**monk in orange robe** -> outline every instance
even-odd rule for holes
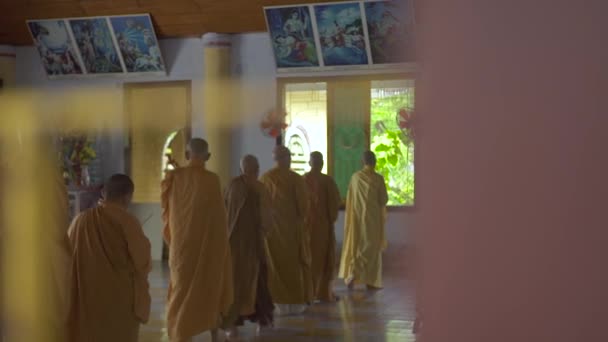
[[[309,237],[305,228],[305,216],[307,212],[307,190],[303,177],[290,170],[291,154],[285,146],[277,146],[274,151],[276,166],[261,177],[261,181],[266,187],[270,194],[273,213],[273,219],[276,228],[268,235],[267,240],[269,275],[269,286],[272,297],[282,315],[302,313],[312,300],[312,279],[310,271],[311,261]]]
[[[187,147],[188,165],[168,172],[162,183],[163,233],[164,238],[169,247],[169,258],[170,276],[167,311],[167,325],[170,342],[190,341],[192,337],[207,331],[211,331],[213,341],[217,339],[217,329],[221,323],[221,317],[227,313],[233,301],[232,265],[228,234],[227,216],[224,204],[219,177],[205,168],[205,164],[210,156],[207,142],[201,139],[192,139]]]
[[[259,165],[257,158],[251,155],[247,155],[241,159],[241,169],[242,175],[233,179],[228,186],[225,195],[225,199],[228,216],[234,282],[234,302],[224,320],[223,324],[228,330],[228,338],[236,337],[238,333],[237,326],[243,325],[245,319],[258,323],[258,330],[264,327],[272,325],[274,306],[267,285],[267,272],[264,237],[273,229],[268,193],[263,184],[258,181]]]
[[[69,231],[69,236],[74,248],[73,276],[74,296],[73,310],[71,314],[71,337],[73,342],[136,342],[138,338],[140,324],[148,322],[151,302],[149,291],[148,274],[151,269],[151,254],[150,243],[137,219],[127,211],[133,195],[134,185],[129,176],[117,174],[110,177],[106,182],[102,193],[104,198],[97,207],[86,210],[74,219]]]
[[[322,174],[322,170],[324,165],[323,156],[320,152],[313,152],[310,156],[311,171],[304,176],[308,189],[309,208],[306,219],[306,224],[310,240],[312,281],[315,299],[324,302],[329,302],[337,300],[332,288],[336,259],[335,253],[336,247],[336,242],[334,228],[334,224],[337,219],[341,200],[338,188],[334,180],[329,176]]]
[[[346,281],[349,289],[353,288],[355,284],[366,284],[369,290],[382,288],[382,253],[386,247],[385,232],[385,207],[388,201],[388,197],[384,178],[375,171],[376,158],[373,152],[367,150],[363,155],[364,168],[353,175],[349,185],[346,201],[344,236],[339,276]]]

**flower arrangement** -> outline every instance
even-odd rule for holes
[[[281,135],[283,130],[285,130],[288,126],[286,122],[287,113],[285,111],[271,110],[265,116],[260,125],[262,131],[264,135],[272,138],[276,138]]]
[[[401,108],[398,112],[397,118],[397,122],[400,129],[403,135],[403,138],[405,138],[404,142],[413,140],[414,136],[413,125],[413,115],[412,111],[405,108]]]
[[[62,157],[63,155],[64,172],[67,173],[69,179],[77,186],[89,185],[88,172],[88,166],[97,156],[96,152],[93,147],[93,143],[84,135],[75,134],[61,138],[63,149]]]

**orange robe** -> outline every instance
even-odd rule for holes
[[[267,273],[261,271],[266,262],[264,237],[272,228],[272,223],[270,215],[270,208],[269,197],[263,184],[257,181],[248,181],[245,176],[240,176],[230,182],[225,193],[225,199],[228,216],[233,273],[234,293],[234,301],[228,314],[224,319],[223,326],[230,327],[237,325],[242,325],[245,318],[266,325],[272,323],[272,314],[274,307],[267,288]]]
[[[267,237],[269,277],[269,287],[274,302],[280,304],[306,304],[312,301],[312,280],[310,272],[311,261],[309,240],[304,223],[307,207],[306,186],[302,177],[289,169],[274,168],[261,177],[261,181],[266,187],[270,194],[275,228]]]
[[[151,257],[150,242],[146,237],[138,220],[124,209],[112,203],[101,203],[98,207],[86,210],[75,218],[70,228],[69,234],[74,250],[73,275],[74,297],[73,310],[71,316],[71,334],[73,342],[134,342],[138,340],[139,325],[148,321],[151,301],[149,291],[148,274],[151,269]]]
[[[378,288],[382,288],[382,253],[386,246],[385,233],[385,207],[388,201],[388,197],[384,179],[380,174],[376,173],[372,167],[366,167],[352,176],[347,193],[344,232],[344,239],[339,276],[347,281],[354,279],[356,283],[364,284]]]
[[[330,301],[334,300],[332,285],[334,275],[336,259],[335,253],[336,247],[336,242],[334,228],[334,224],[337,219],[341,200],[340,194],[337,186],[334,180],[330,177],[319,172],[315,173],[311,172],[304,176],[308,189],[309,210],[306,219],[307,230],[310,237],[311,265],[312,280],[315,299],[323,301]]]
[[[167,312],[167,325],[171,342],[184,341],[203,332],[219,327],[221,315],[227,313],[233,299],[232,265],[228,237],[227,217],[220,185],[219,176],[205,169],[204,163],[192,162],[187,166],[168,172],[162,183],[162,202],[164,226],[163,235],[169,247],[169,257],[170,277]]]

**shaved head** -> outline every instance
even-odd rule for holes
[[[192,158],[201,159],[206,162],[210,157],[208,143],[204,139],[196,138],[192,138],[189,143],[187,147],[188,159],[194,159]]]
[[[290,150],[286,147],[281,145],[279,145],[274,148],[273,153],[273,157],[274,161],[279,165],[277,166],[289,168],[291,163],[291,154]]]
[[[310,154],[310,158],[309,163],[310,166],[313,171],[319,171],[319,172],[323,169],[324,163],[323,153],[316,151]]]
[[[365,166],[370,166],[375,167],[376,165],[376,157],[374,153],[373,152],[368,150],[363,153],[362,161]]]
[[[114,174],[106,180],[103,189],[104,199],[107,201],[117,201],[126,200],[130,201],[130,197],[131,197],[134,191],[134,184],[130,177],[126,175],[122,174]]]
[[[251,155],[245,155],[245,156],[241,158],[240,165],[241,171],[243,175],[251,176],[257,178],[259,171],[259,164],[258,160],[255,156]]]

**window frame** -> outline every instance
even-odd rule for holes
[[[335,87],[336,83],[352,81],[359,82],[367,82],[370,90],[372,81],[398,80],[414,80],[416,85],[417,78],[415,73],[393,73],[389,74],[378,74],[343,76],[322,76],[300,77],[283,77],[277,78],[277,85],[276,108],[285,108],[285,90],[287,84],[300,83],[326,83],[327,95],[326,111],[327,121],[327,135],[326,137],[328,146],[326,155],[327,171],[328,175],[333,177],[334,173],[333,166],[333,141],[330,137],[330,134],[333,130],[334,114],[330,109],[334,100],[333,90]],[[417,137],[414,147],[414,181],[415,197],[413,205],[391,205],[387,206],[387,211],[392,212],[412,212],[416,211],[419,205],[420,198],[419,193],[420,176],[418,159],[419,153],[419,140]],[[365,131],[368,148],[371,143],[371,131],[370,127],[371,113],[371,95],[369,99],[370,104],[366,109],[366,116]]]

